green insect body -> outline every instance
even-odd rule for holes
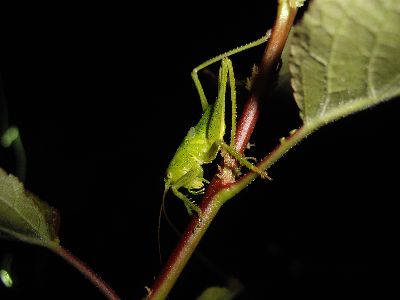
[[[230,51],[205,62],[193,70],[192,77],[199,94],[204,113],[200,120],[195,127],[191,127],[183,141],[177,150],[166,171],[164,196],[163,203],[167,191],[171,189],[174,194],[183,201],[189,214],[196,212],[199,216],[201,213],[199,207],[194,203],[184,194],[178,189],[185,189],[191,194],[196,195],[204,192],[204,184],[209,182],[203,176],[203,164],[211,163],[216,158],[218,153],[222,148],[233,157],[238,160],[240,164],[259,174],[264,178],[269,178],[267,174],[253,165],[234,149],[235,142],[236,122],[236,96],[235,81],[232,63],[228,56],[258,45],[264,42],[268,39],[270,32],[267,35],[254,42]],[[221,66],[219,70],[218,85],[218,94],[215,103],[209,105],[207,101],[202,87],[197,75],[197,71],[211,64],[221,60]],[[232,105],[232,118],[230,146],[224,142],[225,127],[225,96],[228,79],[230,88],[230,98]]]
[[[204,189],[204,183],[207,182],[203,177],[203,164],[211,163],[216,157],[220,149],[225,132],[225,97],[226,84],[221,84],[221,82],[226,82],[228,67],[231,63],[229,59],[225,58],[220,69],[219,85],[219,89],[217,101],[212,105],[208,106],[199,122],[195,127],[191,127],[183,141],[177,150],[167,169],[165,181],[165,190],[170,188],[177,197],[183,200],[189,213],[193,211],[199,212],[198,207],[193,203],[182,193],[178,189],[182,187],[193,194],[201,193]]]

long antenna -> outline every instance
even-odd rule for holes
[[[165,208],[165,197],[169,189],[169,185],[165,183],[165,187],[162,198],[162,202],[160,206],[160,208],[158,220],[157,239],[158,245],[158,250],[160,262],[161,265],[162,263],[161,244],[160,237],[161,219],[162,214],[164,213],[164,215],[168,222],[170,222],[168,216],[166,215]]]
[[[175,233],[179,238],[182,234],[182,232],[178,230],[178,229],[171,220],[168,215],[165,206],[165,197],[170,187],[167,183],[165,187],[162,199],[162,203],[160,207],[159,217],[158,224],[158,250],[160,259],[160,263],[162,264],[161,245],[160,239],[161,235],[160,236],[161,221],[161,217],[163,214],[166,221],[170,227]]]

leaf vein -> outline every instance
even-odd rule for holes
[[[374,70],[373,65],[375,63],[377,56],[377,50],[380,44],[380,36],[382,35],[374,35],[375,41],[374,39],[374,44],[372,48],[371,54],[368,65],[367,66],[367,83],[368,91],[369,95],[375,99],[377,98],[377,92],[375,86],[373,82],[373,74]],[[383,17],[380,21],[380,29],[382,29],[384,22],[381,21],[385,19],[385,17]],[[388,13],[385,7],[384,10],[384,16]]]

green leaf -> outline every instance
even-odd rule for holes
[[[210,287],[203,291],[203,293],[195,300],[230,300],[235,298],[236,293],[234,293],[230,290],[227,288],[214,286],[216,287]]]
[[[59,241],[56,232],[56,226],[58,223],[58,215],[56,211],[30,192],[25,190],[23,184],[13,175],[8,175],[5,171],[0,168],[0,233],[5,236],[18,239],[22,241],[51,248],[58,245]]]
[[[304,125],[314,129],[337,119],[400,95],[400,0],[314,0],[311,4],[300,25],[296,27],[292,41],[290,70],[292,75],[292,84],[296,102],[300,109]]]
[[[230,278],[227,283],[227,287],[213,286],[208,288],[204,290],[200,296],[195,299],[197,300],[229,300],[233,299],[241,292],[243,288],[242,284],[238,280],[234,278]]]
[[[19,137],[19,131],[17,127],[12,126],[7,129],[1,137],[1,143],[4,148],[7,148],[11,146]]]

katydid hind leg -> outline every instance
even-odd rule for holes
[[[225,124],[226,91],[228,79],[231,93],[230,95],[231,105],[231,133],[230,144],[233,148],[235,144],[236,120],[236,93],[234,73],[231,60],[227,58],[223,58],[219,73],[218,87],[219,87],[217,100],[213,105],[212,112],[210,116],[210,120],[208,124],[207,137],[209,141],[212,145],[208,153],[207,162],[211,162],[216,156],[220,148],[222,140],[223,142],[226,125]]]
[[[231,60],[227,59],[226,62],[227,67],[228,71],[228,76],[231,94],[230,96],[231,104],[231,126],[230,145],[231,147],[235,147],[236,124],[237,114],[236,93],[236,84],[234,74],[233,66]]]
[[[209,105],[202,86],[198,76],[198,72],[214,63],[219,61],[225,58],[235,54],[257,46],[262,44],[268,40],[271,34],[271,29],[267,33],[267,34],[256,40],[247,44],[240,46],[229,51],[225,52],[210,59],[204,62],[193,69],[191,75],[199,95],[202,107],[203,113]]]
[[[267,179],[272,180],[267,173],[267,172],[259,168],[246,159],[243,155],[238,152],[232,147],[223,142],[222,141],[221,146],[221,147],[238,161],[241,165],[246,167],[253,172],[259,174],[263,179]]]
[[[225,124],[225,110],[226,92],[228,73],[229,72],[228,65],[230,61],[227,57],[222,60],[221,66],[219,70],[218,87],[218,95],[213,107],[210,117],[207,130],[207,138],[210,144],[214,144],[215,142],[223,139],[225,132],[226,125]]]

